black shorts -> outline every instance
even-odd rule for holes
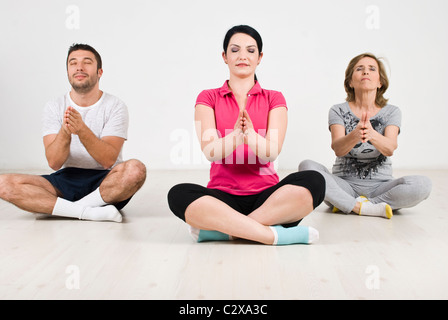
[[[48,180],[61,194],[64,199],[71,201],[77,201],[97,189],[111,170],[105,170],[85,169],[69,167],[70,168],[64,168],[49,175],[42,175],[42,177]],[[114,204],[114,205],[119,211],[132,199],[130,198],[121,202]]]
[[[188,206],[193,202],[203,196],[211,196],[222,201],[235,210],[247,216],[262,205],[267,200],[269,196],[282,186],[289,184],[304,187],[310,191],[313,199],[313,209],[321,204],[325,196],[325,181],[322,175],[316,171],[303,171],[290,174],[277,184],[266,189],[258,194],[250,195],[233,195],[217,189],[210,189],[196,184],[184,183],[172,187],[168,194],[168,203],[171,210],[176,216],[185,221],[185,212]],[[289,227],[298,225],[301,221],[299,221],[283,226]]]

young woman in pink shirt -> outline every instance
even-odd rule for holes
[[[309,214],[323,201],[325,192],[325,181],[322,175],[314,171],[295,172],[280,181],[272,163],[281,151],[287,128],[287,108],[285,99],[280,92],[262,89],[255,75],[255,71],[263,56],[261,37],[255,29],[245,25],[232,27],[225,36],[222,56],[229,69],[230,77],[221,88],[201,91],[197,99],[195,109],[195,121],[201,147],[207,159],[211,161],[210,180],[207,187],[186,183],[173,186],[168,195],[168,203],[174,214],[186,222],[197,241],[224,240],[240,238],[271,245],[282,245],[298,243],[308,244],[316,241],[319,236],[318,231],[311,227],[298,225],[303,218]]]

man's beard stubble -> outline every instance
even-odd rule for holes
[[[96,77],[96,79],[89,78],[91,77],[89,75],[86,82],[79,84],[74,80],[74,76],[71,77],[70,81],[69,81],[74,91],[75,91],[80,94],[85,94],[91,91],[95,86],[98,81],[98,77]]]

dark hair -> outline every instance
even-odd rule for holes
[[[68,66],[68,59],[71,53],[75,51],[82,50],[89,51],[93,53],[95,57],[97,64],[97,70],[101,69],[102,67],[102,62],[100,54],[92,47],[90,45],[84,44],[73,44],[69,49],[68,51],[66,63],[66,66]]]
[[[248,35],[254,39],[256,41],[259,53],[262,53],[262,49],[263,45],[262,39],[259,33],[253,28],[247,25],[237,25],[228,30],[226,34],[224,39],[223,46],[224,53],[226,53],[230,40],[232,36],[238,33],[243,33]],[[257,82],[257,78],[255,74],[255,79]]]
[[[238,33],[243,33],[249,35],[256,41],[258,48],[260,54],[262,51],[262,45],[263,47],[262,39],[259,33],[253,28],[249,26],[245,25],[239,25],[231,28],[226,34],[224,39],[223,46],[224,52],[227,52],[227,50],[230,40],[232,36]]]

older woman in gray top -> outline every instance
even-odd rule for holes
[[[379,216],[391,219],[394,209],[413,207],[429,196],[431,189],[431,182],[426,176],[407,176],[397,179],[393,178],[390,158],[397,147],[397,137],[400,132],[401,120],[401,112],[399,108],[389,104],[383,96],[389,85],[384,66],[380,60],[372,54],[366,53],[357,56],[351,60],[346,70],[344,86],[347,93],[346,102],[333,106],[329,112],[329,127],[332,139],[332,147],[337,157],[331,174],[323,165],[307,159],[299,164],[299,171],[310,170],[319,171],[326,179],[326,191],[325,202],[333,208],[333,212],[341,211],[347,213],[353,212],[362,215]]]

